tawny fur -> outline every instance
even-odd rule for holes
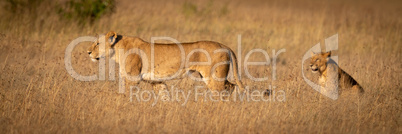
[[[243,86],[238,77],[237,60],[232,50],[226,46],[216,42],[208,41],[196,41],[198,42],[180,43],[185,53],[182,58],[180,46],[179,48],[177,44],[172,43],[170,44],[154,43],[154,76],[158,78],[170,76],[176,74],[178,70],[182,69],[178,76],[183,76],[190,72],[199,72],[208,88],[212,90],[226,90],[233,91],[235,85],[226,80],[228,76],[231,63],[232,64],[234,77],[237,85],[239,86],[240,90],[244,90]],[[88,52],[92,60],[96,61],[104,57],[110,57],[120,65],[120,71],[124,68],[128,75],[133,76],[141,76],[140,80],[138,81],[131,81],[131,84],[136,84],[140,81],[147,81],[153,83],[164,83],[164,80],[151,79],[150,75],[151,69],[151,43],[145,41],[139,38],[119,35],[112,31],[103,36],[102,36],[88,48]],[[125,61],[122,61],[121,54],[134,49],[137,53],[140,49],[144,55],[148,59],[148,63],[137,54],[132,54],[127,57]],[[199,65],[201,64],[192,65],[191,62],[208,62],[209,60],[211,64]],[[105,41],[105,51],[99,50],[99,44]],[[225,80],[217,80],[212,77],[212,74],[218,78],[222,78]],[[214,65],[226,62],[226,64],[217,65],[214,69]],[[209,59],[205,53],[210,54],[210,59]],[[110,48],[115,52],[109,53]],[[189,53],[193,54],[188,58]],[[185,62],[181,62],[183,57]]]
[[[311,68],[313,72],[317,72],[320,74],[319,78],[319,82],[322,87],[324,87],[329,84],[327,83],[329,82],[328,78],[328,74],[333,73],[330,71],[337,71],[339,86],[340,88],[345,89],[349,89],[349,88],[362,94],[364,93],[364,90],[359,84],[356,80],[343,70],[331,59],[330,58],[331,54],[331,50],[330,52],[322,53],[312,53],[312,55],[310,67]]]

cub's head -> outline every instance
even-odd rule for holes
[[[116,42],[117,36],[117,35],[115,32],[111,31],[104,35],[100,35],[88,49],[87,51],[89,55],[89,56],[93,62],[96,62],[101,58],[112,56],[114,55],[114,51],[110,51],[108,50],[113,50],[113,48]]]
[[[329,58],[331,55],[331,51],[327,52],[321,53],[316,53],[312,52],[311,54],[312,54],[310,65],[310,67],[313,73],[315,73],[320,72],[320,73],[325,71],[327,66],[327,61],[328,63]]]

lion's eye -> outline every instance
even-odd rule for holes
[[[98,43],[95,45],[99,45],[99,43]]]

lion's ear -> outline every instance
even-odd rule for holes
[[[328,52],[323,55],[326,57],[330,57],[331,55],[331,51]]]
[[[315,54],[312,50],[311,52],[311,56],[317,55],[316,54],[316,52]]]
[[[116,42],[117,36],[117,34],[115,32],[111,31],[107,33],[106,36],[106,37],[110,38],[108,40],[111,45],[112,45]]]

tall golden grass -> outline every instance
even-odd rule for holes
[[[60,18],[53,10],[55,3],[40,4],[34,12],[11,13],[4,8],[0,9],[0,93],[0,133],[7,133],[143,133],[362,133],[402,133],[402,112],[401,84],[402,50],[402,9],[400,1],[318,1],[314,0],[298,1],[293,0],[245,1],[165,1],[153,0],[139,1],[123,0],[117,2],[116,11],[113,15],[102,18],[91,26],[84,27],[72,21],[68,22]],[[74,39],[81,36],[93,36],[97,33],[105,33],[111,30],[124,35],[140,37],[148,41],[155,36],[168,36],[183,42],[202,40],[211,40],[220,42],[230,47],[244,60],[245,55],[252,49],[260,48],[267,51],[272,59],[272,50],[286,49],[285,53],[280,54],[276,66],[277,79],[260,82],[252,81],[243,75],[243,83],[254,90],[265,90],[269,85],[276,86],[275,90],[283,90],[286,94],[286,102],[232,102],[190,101],[184,106],[179,102],[160,102],[153,106],[151,102],[130,102],[129,92],[118,94],[118,81],[95,81],[89,82],[77,81],[67,73],[64,63],[64,53],[67,46]],[[366,93],[362,98],[352,95],[343,95],[336,101],[331,100],[316,92],[304,82],[301,71],[305,72],[311,80],[318,78],[307,70],[302,70],[301,58],[310,47],[335,34],[339,34],[339,49],[336,53],[339,58],[339,66],[353,76],[365,89]],[[89,43],[83,43],[73,50],[73,68],[82,75],[97,74],[98,68],[96,63],[91,62],[86,52]],[[196,86],[203,86],[203,83],[185,79],[180,81],[171,81],[167,84],[190,91]],[[272,63],[268,66],[249,67],[253,76],[273,76]],[[241,34],[242,54],[238,54],[237,47],[237,36]],[[259,61],[264,60],[260,54],[253,54],[249,61]],[[141,88],[152,90],[150,84],[140,84]],[[6,6],[6,2],[0,2],[1,6]]]

